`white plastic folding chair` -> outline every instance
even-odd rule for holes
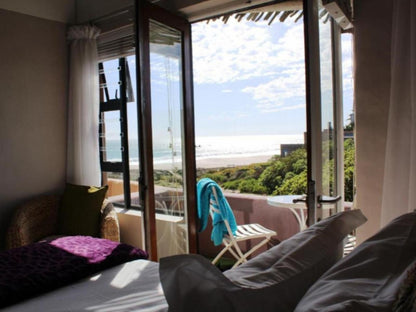
[[[354,250],[356,246],[356,236],[354,235],[348,235],[346,239],[343,241],[345,242],[344,249],[344,256],[346,256]]]
[[[223,217],[224,222],[228,233],[224,235],[222,243],[223,243],[224,247],[214,259],[211,263],[216,264],[220,258],[224,255],[225,252],[229,251],[231,255],[238,261],[232,266],[235,267],[246,261],[251,254],[258,249],[269,242],[272,236],[276,235],[275,231],[266,228],[256,223],[241,225],[237,225],[237,232],[233,235],[230,225],[227,219]],[[213,196],[211,197],[209,210],[211,218],[213,219],[215,213],[221,214],[220,210],[216,207],[219,207],[219,202],[217,193],[215,187],[212,187],[212,192]],[[255,239],[259,239],[263,238],[261,241],[249,250],[244,253],[241,250],[238,244],[240,242]]]

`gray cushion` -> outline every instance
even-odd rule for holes
[[[372,237],[360,245],[351,253],[336,264],[321,277],[308,291],[296,308],[297,312],[306,311],[310,312],[319,311],[392,311],[392,305],[396,299],[399,288],[406,276],[408,270],[413,264],[416,259],[416,213],[410,213],[398,217]]]
[[[242,265],[223,274],[207,260],[199,256],[193,255],[185,255],[163,258],[160,263],[160,275],[166,298],[169,304],[170,311],[195,311],[196,307],[198,311],[255,311],[261,309],[261,311],[292,311],[310,286],[329,268],[342,256],[342,240],[354,229],[367,220],[358,209],[346,212],[339,213],[324,220],[299,233]]]

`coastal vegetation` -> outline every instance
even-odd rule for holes
[[[198,170],[198,178],[208,177],[214,180],[224,189],[236,191],[243,193],[250,193],[268,195],[299,194],[306,194],[307,178],[306,148],[299,148],[288,155],[283,157],[277,155],[272,157],[268,162],[230,168],[208,169],[202,169]],[[344,141],[344,164],[345,186],[345,201],[353,201],[353,191],[354,159],[354,144],[352,139],[348,139]],[[323,165],[333,169],[333,158]],[[327,181],[328,186],[334,185],[334,181]]]
[[[197,176],[198,180],[205,177],[213,179],[224,189],[242,193],[246,193],[266,195],[306,194],[307,180],[307,160],[305,148],[300,148],[283,157],[278,155],[273,156],[267,162],[241,166],[211,169],[197,169]],[[355,153],[353,139],[348,139],[344,141],[344,183],[345,201],[353,201],[354,186],[353,181],[354,175]],[[182,170],[155,170],[154,179],[155,184],[161,186],[180,188],[182,187]],[[333,158],[323,164],[326,172],[330,172],[333,167]],[[324,176],[324,183],[330,187],[335,183],[331,180],[333,175],[331,173],[328,178]],[[133,180],[137,181],[138,173],[138,169],[130,171]],[[108,177],[122,179],[121,173],[113,173]]]

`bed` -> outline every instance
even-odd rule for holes
[[[72,284],[22,302],[5,308],[5,311],[15,312],[52,311],[56,312],[71,311],[105,311],[109,312],[114,311],[130,311],[159,312],[168,310],[168,306],[164,296],[159,278],[158,263],[140,259],[121,264],[92,275],[92,276]]]
[[[4,307],[4,311],[167,311],[260,311],[395,311],[400,312],[414,309],[416,282],[416,213],[405,214],[396,219],[371,238],[361,244],[347,256],[342,258],[342,246],[345,237],[366,220],[358,209],[334,215],[297,234],[240,266],[222,273],[207,260],[197,255],[180,255],[161,259],[160,264],[143,259],[124,259],[114,266],[100,270],[70,284]]]

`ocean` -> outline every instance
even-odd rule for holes
[[[195,141],[196,145],[195,151],[197,160],[221,158],[239,158],[244,157],[267,156],[280,155],[280,144],[304,144],[304,138],[303,133],[296,135],[261,135],[227,136],[198,136]],[[173,161],[177,162],[181,160],[181,155],[180,140],[174,140],[171,142],[155,141],[153,148],[154,160],[154,164],[167,164]],[[107,159],[110,161],[121,161],[120,140],[107,140]],[[138,145],[137,140],[129,140],[130,165],[138,165]]]

